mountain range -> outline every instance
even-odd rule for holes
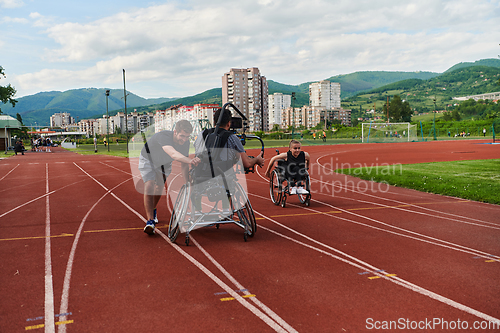
[[[0,106],[3,113],[16,117],[17,112],[21,115],[24,124],[30,126],[35,124],[44,126],[49,125],[50,116],[55,113],[66,112],[76,119],[83,119],[93,117],[101,117],[106,111],[105,88],[84,88],[61,92],[57,91],[43,92],[18,98],[18,102],[14,108],[9,104],[4,104]],[[446,81],[454,80],[451,73],[463,68],[475,66],[482,66],[500,68],[500,59],[484,59],[473,62],[465,62],[456,64],[443,73],[427,72],[400,72],[378,71],[365,71],[342,75],[333,76],[325,80],[341,83],[341,96],[342,100],[355,95],[400,82],[416,79],[420,82],[435,79],[447,74]],[[177,104],[192,105],[198,103],[211,103],[222,104],[222,88],[213,88],[196,95],[182,98],[167,98],[145,99],[128,91],[127,100],[127,111],[150,112]],[[277,92],[288,94],[295,91],[296,95],[295,106],[307,105],[309,101],[309,84],[315,81],[302,83],[298,85],[290,85],[268,80],[268,87],[270,95]],[[115,114],[119,111],[123,111],[123,89],[110,89],[110,94],[108,100],[109,115]]]

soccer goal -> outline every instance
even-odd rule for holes
[[[362,123],[362,142],[372,143],[377,142],[403,142],[418,141],[417,134],[417,125],[413,125],[409,123]]]

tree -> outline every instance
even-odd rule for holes
[[[443,120],[446,121],[451,121],[453,119],[452,116],[452,112],[444,112],[443,115]]]
[[[13,99],[14,96],[16,92],[15,88],[11,86],[11,84],[7,85],[9,86],[0,86],[0,101],[4,103],[11,103],[14,108],[17,101],[18,100]],[[3,67],[1,65],[0,67],[0,79],[3,78],[1,77],[6,78]],[[0,108],[0,110],[0,115],[2,112]]]
[[[399,95],[395,95],[392,99],[389,104],[389,110],[388,114],[390,122],[411,122],[411,113],[412,115],[410,104],[406,101],[402,101]],[[383,113],[386,120],[387,120],[387,104],[385,104],[383,108]]]
[[[17,112],[16,117],[19,122],[20,123],[22,124],[20,125],[24,125],[22,119],[21,115],[18,113]]]

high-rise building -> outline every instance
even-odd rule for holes
[[[282,115],[283,111],[291,106],[291,95],[285,95],[281,93],[275,93],[272,95],[268,95],[269,120],[269,130],[276,124],[282,127]]]
[[[75,123],[75,121],[73,117],[71,117],[70,113],[54,113],[50,118],[50,126],[53,127],[64,127]]]
[[[299,108],[288,107],[282,111],[282,128],[287,129],[289,125],[298,128],[302,128],[309,129],[315,126],[320,122],[320,118],[321,112],[309,106],[303,106]]]
[[[177,122],[182,119],[190,121],[193,126],[194,131],[199,131],[205,126],[214,127],[213,116],[216,111],[221,106],[217,104],[196,104],[193,106],[185,106],[180,104],[169,107],[165,110],[157,110],[154,117],[155,129],[155,133],[164,130],[173,130],[176,123]],[[195,132],[194,135],[198,134]]]
[[[268,108],[268,87],[266,77],[261,75],[258,68],[239,69],[233,68],[222,76],[222,99],[223,105],[228,102],[234,104],[249,120],[250,131],[264,130],[268,130],[269,125]]]
[[[341,101],[340,97],[341,89],[340,83],[325,80],[309,84],[309,105],[314,108],[332,109],[341,107]]]

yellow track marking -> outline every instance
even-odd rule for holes
[[[230,301],[236,299],[232,297],[228,297],[226,298],[222,298],[219,300],[224,301]],[[241,297],[245,298],[254,297],[257,295],[253,294],[248,294],[250,295],[244,295]]]
[[[367,278],[371,280],[381,278],[381,276],[371,276],[373,277],[369,277]],[[390,277],[396,276],[396,274],[385,274],[385,276]]]
[[[13,240],[21,240],[40,239],[44,239],[48,237],[44,236],[35,236],[33,237],[28,237],[12,238],[0,239],[0,241]],[[64,233],[60,235],[56,235],[48,236],[51,238],[67,237],[74,236],[74,234],[70,234]]]
[[[42,328],[44,327],[44,324],[40,324],[38,325],[34,325],[25,327],[25,330],[32,330]],[[70,324],[74,322],[73,320],[67,320],[65,321],[55,322],[55,325]]]

